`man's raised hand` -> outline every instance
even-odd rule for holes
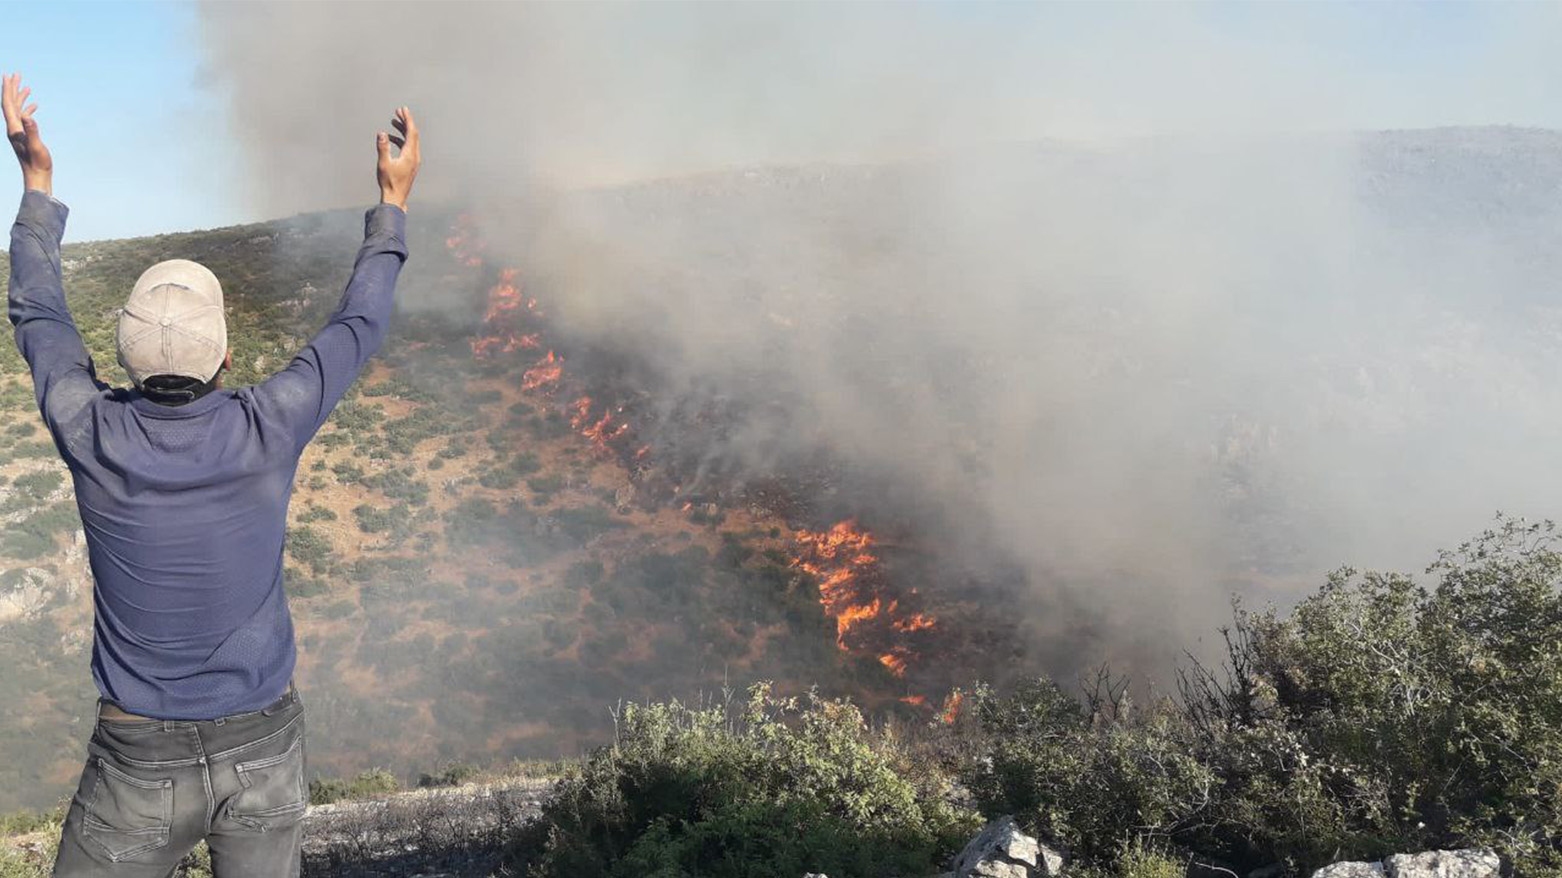
[[[420,162],[419,132],[409,108],[404,106],[397,110],[391,122],[399,134],[390,134],[382,131],[377,134],[377,151],[378,155],[376,175],[381,191],[381,202],[395,205],[406,211],[407,202]],[[392,143],[398,148],[399,154],[395,156],[390,155]]]
[[[52,195],[52,156],[40,137],[38,125],[34,117],[38,105],[26,103],[31,89],[21,87],[20,74],[8,74],[0,82],[0,106],[3,110],[8,138],[21,166],[25,188],[39,190]]]

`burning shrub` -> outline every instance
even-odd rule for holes
[[[973,815],[945,803],[943,790],[909,781],[908,755],[889,739],[871,732],[855,706],[811,697],[805,703],[773,697],[767,685],[754,686],[745,710],[735,716],[724,708],[691,708],[676,702],[627,706],[619,717],[616,743],[600,749],[564,779],[540,818],[513,846],[512,857],[533,876],[786,876],[822,871],[843,877],[933,873],[978,825]]]

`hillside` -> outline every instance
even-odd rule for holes
[[[571,209],[608,229],[642,228],[634,246],[687,259],[699,271],[629,274],[617,264],[575,274],[514,259],[460,214],[415,210],[392,339],[302,458],[291,511],[286,580],[301,645],[298,681],[311,711],[311,773],[342,777],[379,765],[407,779],[451,762],[572,755],[610,735],[620,700],[689,699],[763,679],[853,696],[875,713],[931,720],[951,687],[1044,669],[1064,676],[1111,656],[1165,671],[1234,592],[1284,600],[1363,546],[1429,553],[1423,531],[1469,533],[1467,501],[1489,518],[1488,494],[1537,503],[1553,495],[1532,437],[1551,428],[1561,311],[1554,308],[1562,139],[1550,132],[1497,129],[1367,134],[1354,148],[1351,251],[1418,264],[1414,289],[1393,274],[1354,274],[1289,253],[1317,229],[1271,215],[1262,192],[1176,193],[1166,226],[1194,225],[1193,250],[1269,220],[1262,251],[1189,319],[1158,309],[1159,287],[1140,291],[1114,230],[1174,187],[1162,169],[1209,162],[1195,151],[1143,148],[1127,156],[1046,143],[979,156],[977,181],[937,165],[747,169],[574,195]],[[40,425],[18,355],[0,344],[0,696],[0,809],[49,806],[72,790],[90,717],[91,584],[65,475]],[[357,211],[130,240],[66,244],[68,298],[104,378],[123,382],[112,352],[113,311],[144,266],[174,256],[204,261],[225,282],[237,385],[277,370],[333,308],[359,239]],[[905,258],[960,230],[1004,241],[978,256],[1087,276],[1081,296],[981,297],[1016,276]],[[1017,193],[1000,218],[924,211],[928,181],[953,186]],[[847,375],[836,396],[804,398],[808,386],[784,380],[819,363],[811,383]],[[909,313],[945,334],[878,332]],[[964,298],[986,323],[963,324],[944,301]],[[1057,192],[1072,213],[1047,213],[1034,191]],[[1260,173],[1286,167],[1285,149],[1252,161]],[[1197,286],[1159,262],[1146,276]],[[631,300],[611,296],[613,283],[650,290]],[[651,299],[663,312],[608,307]],[[1197,516],[1169,500],[1197,495]],[[879,210],[900,207],[886,232]]]
[[[311,711],[311,774],[335,777],[379,765],[405,777],[453,761],[574,754],[612,729],[608,708],[619,701],[672,694],[691,697],[761,678],[819,682],[829,688],[902,695],[905,686],[879,661],[837,649],[835,625],[821,612],[815,580],[793,563],[799,547],[787,520],[764,508],[638,500],[623,462],[586,434],[573,393],[516,380],[533,358],[474,358],[472,347],[496,272],[465,264],[445,246],[452,220],[415,215],[393,337],[301,460],[289,522],[287,584],[301,648],[298,681]],[[90,718],[91,581],[67,479],[36,414],[20,358],[9,343],[0,349],[0,497],[6,528],[0,543],[0,663],[0,809],[49,806],[73,787]],[[101,372],[122,382],[112,351],[113,316],[123,291],[145,265],[176,256],[203,261],[225,282],[237,384],[253,382],[280,367],[335,304],[358,241],[358,215],[353,212],[134,240],[66,244],[63,259],[70,304]],[[445,303],[437,314],[417,309],[431,299]]]

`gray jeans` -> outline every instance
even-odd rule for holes
[[[97,876],[166,878],[199,840],[206,839],[215,878],[280,878],[300,875],[302,820],[306,802],[304,706],[294,689],[263,710],[206,721],[123,721],[98,718],[88,745],[88,759],[64,823],[53,875],[57,878],[93,878]]]

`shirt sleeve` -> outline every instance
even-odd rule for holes
[[[288,366],[255,388],[254,397],[265,418],[274,419],[291,437],[297,450],[301,450],[321,427],[343,395],[384,340],[392,311],[394,287],[407,254],[404,211],[392,205],[379,205],[366,212],[365,241],[357,255],[354,270],[339,305],[323,329],[294,357]]]
[[[58,436],[60,426],[81,412],[106,386],[97,380],[94,365],[68,310],[63,290],[60,247],[69,210],[63,203],[38,190],[26,190],[10,238],[9,318],[15,329],[16,342],[31,371],[38,405],[48,427]]]

